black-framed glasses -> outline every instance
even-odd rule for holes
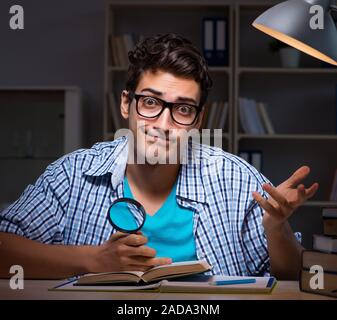
[[[139,115],[143,117],[152,119],[160,116],[165,108],[169,108],[172,119],[177,123],[181,125],[192,125],[197,120],[198,116],[202,109],[200,106],[190,104],[186,103],[176,103],[168,102],[156,97],[145,95],[138,94],[130,92],[130,98],[134,97],[136,101],[136,110]]]

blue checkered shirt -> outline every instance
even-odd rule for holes
[[[66,155],[49,165],[45,171],[37,180],[34,185],[28,185],[18,200],[0,213],[0,231],[12,233],[47,244],[82,245],[98,245],[104,243],[115,231],[107,220],[108,209],[114,200],[124,195],[123,180],[127,163],[128,138],[122,137],[110,142],[98,142],[89,149],[81,149]],[[196,164],[188,163],[182,164],[178,176],[176,199],[179,204],[193,211],[193,231],[198,259],[206,259],[214,268],[207,274],[240,275],[269,275],[270,266],[266,238],[262,224],[263,209],[253,201],[252,192],[258,190],[265,198],[269,197],[262,188],[262,183],[271,183],[252,166],[242,159],[219,148],[199,144],[200,162]]]

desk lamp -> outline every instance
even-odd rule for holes
[[[336,26],[337,16],[337,2],[333,0],[290,0],[278,4],[272,7],[263,13],[254,21],[252,25],[259,30],[305,53],[330,64],[337,66],[337,30]],[[312,28],[310,23],[318,11],[315,11],[315,5],[320,6],[320,9],[323,14],[323,28]]]

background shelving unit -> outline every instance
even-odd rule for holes
[[[320,187],[314,198],[307,202],[292,216],[290,221],[294,229],[302,232],[304,246],[311,248],[312,234],[317,233],[322,233],[321,211],[323,207],[337,207],[337,202],[328,201],[334,173],[337,167],[336,102],[337,68],[327,68],[319,61],[301,53],[299,68],[281,68],[279,56],[270,52],[268,44],[272,38],[254,29],[251,24],[257,16],[267,9],[272,4],[249,3],[235,5],[235,64],[233,78],[234,82],[233,133],[233,153],[237,154],[242,150],[258,150],[262,152],[263,158],[263,166],[262,173],[276,185],[283,181],[295,170],[303,164],[309,165],[312,170],[310,176],[304,182],[308,185],[316,181],[320,182]],[[275,129],[275,134],[253,135],[243,133],[240,127],[238,106],[240,97],[252,98],[257,101],[266,103],[268,112]]]
[[[240,150],[258,150],[262,152],[263,158],[262,173],[276,185],[283,181],[302,164],[310,165],[312,172],[304,182],[307,186],[316,181],[320,182],[320,187],[316,195],[293,215],[290,222],[295,230],[303,232],[303,244],[310,249],[312,233],[322,233],[321,213],[322,207],[330,207],[337,206],[336,202],[329,201],[329,194],[337,162],[336,100],[337,68],[329,68],[316,59],[301,53],[299,68],[285,68],[281,66],[279,55],[271,52],[268,45],[272,38],[250,26],[254,19],[269,7],[281,1],[240,1],[221,4],[216,1],[200,1],[196,4],[174,1],[169,3],[138,1],[108,1],[106,9],[105,80],[104,97],[111,91],[121,93],[125,79],[126,67],[111,66],[109,43],[108,39],[111,34],[120,35],[135,30],[145,36],[155,33],[175,32],[186,36],[202,50],[202,19],[206,17],[218,17],[224,16],[228,18],[229,54],[229,66],[209,67],[215,84],[209,100],[226,99],[229,103],[228,128],[223,135],[223,149],[237,155]],[[252,135],[244,133],[240,126],[238,107],[239,97],[252,98],[259,102],[264,102],[276,134]],[[109,114],[109,107],[105,97],[104,116],[104,140],[113,140],[113,131]],[[150,15],[152,22],[147,19]]]
[[[1,145],[0,158],[0,175],[1,179],[0,198],[0,210],[9,203],[17,199],[26,186],[36,180],[49,164],[67,153],[83,147],[83,134],[82,119],[83,115],[82,102],[82,90],[77,87],[45,86],[35,87],[0,87],[0,141]]]

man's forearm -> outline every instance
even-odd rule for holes
[[[31,240],[15,235],[0,232],[0,278],[6,278],[10,277],[9,270],[12,265],[21,265],[24,269],[24,277],[27,279],[56,279],[65,278],[88,272],[88,268],[90,256],[93,251],[93,247],[83,246],[50,245]]]
[[[297,240],[288,222],[286,222],[283,229],[275,231],[276,230],[270,231],[266,230],[267,240],[271,266],[271,273],[275,276],[280,279],[288,280],[293,279],[298,279],[301,266],[301,254],[304,249]]]

